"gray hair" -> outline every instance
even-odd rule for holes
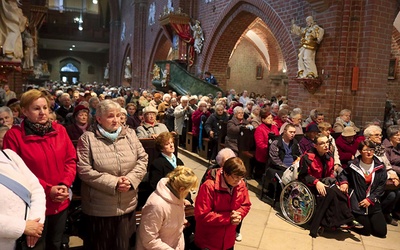
[[[387,135],[387,136],[389,139],[395,135],[400,131],[400,126],[398,125],[393,125],[389,127],[388,127],[386,131]]]
[[[275,107],[278,107],[279,109],[279,104],[277,103],[273,103],[272,102],[271,109]]]
[[[342,116],[348,113],[351,114],[351,111],[348,109],[344,109],[340,111],[339,116]]]
[[[13,114],[11,109],[7,106],[3,106],[1,107],[0,108],[0,113],[7,112],[12,118],[13,116]]]
[[[258,105],[254,105],[252,108],[251,112],[253,113],[256,109],[260,109],[261,111],[261,107]]]
[[[117,109],[120,113],[121,111],[121,107],[118,103],[108,99],[107,99],[100,102],[96,109],[96,117],[100,117],[104,114],[108,112],[108,111],[112,109]]]
[[[296,108],[291,112],[290,113],[290,117],[293,118],[298,115],[301,115],[302,113],[301,109],[300,108]]]
[[[236,114],[239,112],[244,112],[244,109],[242,107],[238,106],[233,109],[233,113]]]
[[[89,100],[89,104],[92,104],[95,100],[100,101],[98,97],[91,97]]]
[[[366,128],[365,127],[364,134],[365,138],[367,138],[367,139],[372,135],[374,131],[379,131],[380,134],[382,131],[382,130],[379,126],[373,125],[371,125],[369,126]]]
[[[226,160],[230,159],[228,158],[236,157],[236,156],[233,150],[229,148],[222,148],[218,153],[216,157],[216,161],[219,166],[223,166]]]

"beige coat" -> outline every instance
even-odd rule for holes
[[[119,136],[114,142],[102,136],[96,128],[96,132],[87,131],[81,136],[78,142],[77,151],[79,161],[77,165],[79,176],[82,181],[81,193],[82,197],[82,209],[85,214],[103,217],[123,215],[134,211],[137,205],[137,189],[146,172],[148,161],[148,156],[133,130],[129,128],[123,128]],[[121,193],[116,190],[117,183],[119,176],[125,176],[130,180],[132,187],[128,192]]]

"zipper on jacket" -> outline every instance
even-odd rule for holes
[[[121,163],[119,158],[118,155],[117,151],[116,142],[114,141],[113,143],[115,155],[117,160],[118,168],[118,177],[120,177],[122,173],[121,172]],[[121,208],[121,194],[117,189],[118,201],[117,207],[120,208]]]

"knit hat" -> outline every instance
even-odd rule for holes
[[[89,110],[86,106],[82,105],[77,105],[74,109],[73,114],[74,118],[77,114],[78,116],[79,111],[84,110],[88,112],[89,114]]]

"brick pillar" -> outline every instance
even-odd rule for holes
[[[147,88],[149,81],[149,75],[146,69],[146,66],[144,62],[146,49],[145,38],[146,40],[146,31],[145,27],[147,26],[148,5],[146,0],[135,0],[133,6],[134,24],[133,28],[134,32],[133,33],[134,35],[132,41],[132,53],[133,51],[132,60],[132,81],[131,85],[136,88],[140,87],[143,88]]]

